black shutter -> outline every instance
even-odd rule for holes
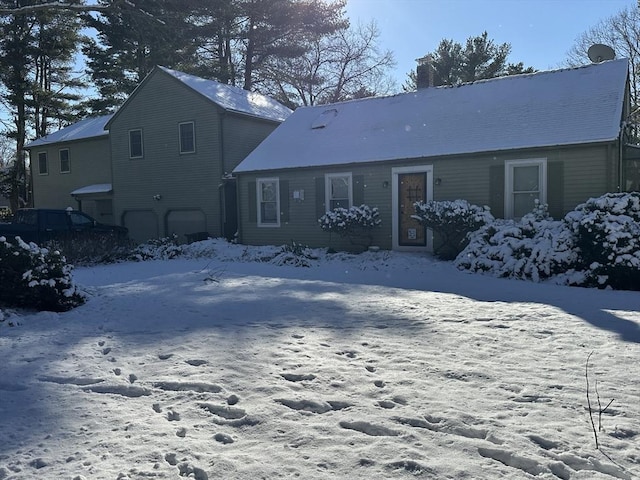
[[[504,211],[505,197],[504,199],[505,191],[504,165],[496,165],[490,167],[490,200],[489,207],[490,205],[492,215],[496,218],[504,218],[505,213]]]
[[[285,223],[289,221],[289,198],[290,200],[289,191],[289,180],[280,180],[279,183],[280,209],[280,222]]]
[[[324,215],[328,209],[325,205],[325,181],[324,177],[315,177],[315,190],[316,208],[316,214],[317,220]]]
[[[253,223],[257,223],[257,205],[256,186],[256,182],[247,182],[248,193],[247,191],[249,204],[248,207],[248,220]]]
[[[353,206],[359,206],[365,203],[364,200],[364,175],[356,175],[352,177],[352,186],[353,202]]]
[[[549,213],[556,220],[563,218],[564,214],[564,164],[561,162],[550,162],[547,166],[547,201]]]

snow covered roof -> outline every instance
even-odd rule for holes
[[[436,87],[392,96],[362,99],[329,105],[299,108],[252,152],[233,172],[245,172],[378,161],[552,146],[580,144],[616,140],[620,131],[629,61],[621,59],[581,67],[491,79],[454,87]]]
[[[255,92],[250,92],[240,88],[191,75],[164,67],[160,66],[158,68],[179,80],[186,85],[226,110],[237,112],[280,122],[285,120],[293,111],[275,100],[271,98]]]
[[[109,132],[105,128],[106,123],[110,120],[113,114],[103,116],[88,118],[82,120],[60,130],[35,140],[24,147],[27,149],[54,143],[68,142],[77,140],[103,136],[107,136]]]
[[[82,187],[70,192],[70,195],[83,195],[101,193],[108,193],[112,191],[112,184],[108,183],[104,184],[95,184]]]

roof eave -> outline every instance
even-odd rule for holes
[[[371,163],[390,162],[404,160],[410,161],[423,158],[428,159],[444,157],[450,157],[462,155],[478,155],[483,154],[490,155],[494,153],[502,153],[512,151],[557,148],[593,145],[614,143],[618,141],[620,137],[616,136],[611,138],[596,139],[587,141],[580,141],[528,146],[523,146],[504,148],[497,148],[490,150],[462,151],[434,154],[399,156],[378,157],[374,159],[358,160],[327,164],[321,164],[298,166],[289,166],[285,167],[281,166],[267,166],[264,168],[246,170],[237,168],[233,170],[233,174],[250,174],[271,171],[314,168],[331,168]]]

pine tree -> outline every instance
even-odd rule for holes
[[[76,92],[85,86],[79,73],[74,74],[73,69],[75,58],[81,40],[80,31],[82,24],[79,16],[65,12],[49,11],[40,11],[36,16],[35,31],[37,32],[35,48],[32,93],[32,101],[36,138],[46,135],[55,129],[59,129],[77,120],[76,105],[81,96]]]
[[[237,0],[243,19],[240,34],[243,40],[243,89],[252,90],[255,84],[259,84],[262,78],[268,77],[268,72],[261,76],[261,69],[274,59],[293,58],[303,54],[308,50],[309,41],[332,33],[349,25],[344,18],[345,0],[336,0],[329,2],[322,0]]]
[[[133,2],[112,2],[108,0],[99,0],[100,5],[112,7],[86,16],[87,25],[95,29],[98,37],[89,39],[82,52],[88,57],[88,72],[101,97],[88,103],[90,108],[95,113],[106,113],[120,105],[134,89],[156,65],[187,70],[191,70],[197,45],[194,41],[194,26],[189,22],[194,9],[192,0],[137,0]]]
[[[485,30],[481,35],[468,38],[464,45],[449,39],[442,39],[436,50],[426,55],[429,66],[433,80],[433,86],[453,85],[502,76],[535,72],[531,67],[525,68],[522,62],[516,64],[506,63],[511,50],[511,45],[507,43],[496,45],[494,41],[488,38],[488,34]],[[417,78],[416,71],[411,71],[403,88],[406,92],[417,89]]]
[[[14,12],[0,15],[0,83],[5,105],[12,119],[12,124],[5,134],[15,141],[14,163],[5,172],[4,183],[9,185],[11,206],[13,210],[28,203],[27,184],[28,179],[24,147],[30,131],[40,135],[49,133],[47,127],[52,118],[62,122],[67,120],[71,108],[68,101],[74,98],[66,93],[65,88],[77,85],[69,79],[69,74],[78,40],[79,23],[66,11],[51,12],[47,8]],[[0,0],[0,8],[19,8],[42,4],[36,0]]]

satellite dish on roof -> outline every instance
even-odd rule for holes
[[[595,44],[588,48],[588,55],[590,59],[593,63],[599,63],[603,61],[610,60],[614,59],[616,54],[614,50],[610,46],[602,44]]]

